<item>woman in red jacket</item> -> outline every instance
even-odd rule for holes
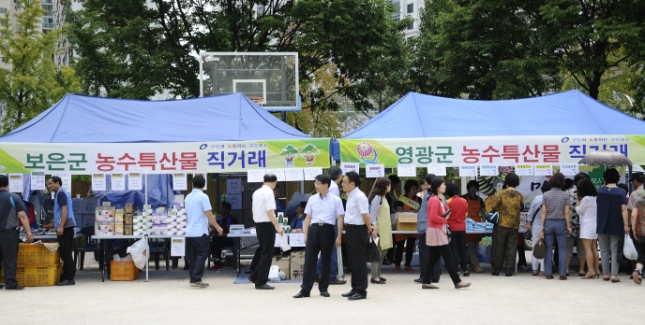
[[[451,233],[450,245],[456,270],[461,266],[461,270],[463,276],[469,276],[469,273],[467,265],[466,223],[466,219],[468,216],[468,202],[457,194],[459,194],[459,187],[455,184],[448,184],[446,187],[446,197],[448,197],[448,206],[452,211],[447,222]]]
[[[437,177],[432,181],[430,190],[432,194],[428,199],[428,207],[427,211],[428,217],[428,228],[426,234],[426,245],[429,246],[430,256],[426,270],[432,270],[439,261],[439,257],[443,257],[447,269],[454,284],[456,289],[468,287],[472,284],[461,281],[453,260],[448,240],[446,227],[447,221],[450,217],[450,214],[444,216],[446,211],[446,207],[437,196],[444,194],[446,187],[444,180]],[[432,272],[425,272],[422,289],[438,289],[438,287],[431,284]]]

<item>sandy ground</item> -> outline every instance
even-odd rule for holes
[[[77,271],[76,285],[68,287],[33,287],[20,292],[0,291],[0,324],[204,324],[208,323],[271,324],[303,323],[308,324],[426,324],[438,322],[445,324],[499,324],[519,322],[529,324],[624,324],[641,322],[645,316],[643,305],[645,286],[637,286],[624,274],[620,275],[621,283],[614,284],[597,279],[593,280],[581,280],[576,274],[566,281],[548,280],[524,273],[511,277],[493,277],[489,273],[475,274],[463,279],[473,283],[471,288],[455,290],[445,270],[439,285],[440,290],[422,290],[420,285],[412,282],[419,274],[393,273],[391,267],[384,266],[383,275],[388,280],[386,285],[369,284],[367,300],[349,301],[339,295],[350,290],[349,284],[329,286],[330,298],[320,297],[316,286],[310,298],[296,300],[291,297],[299,291],[299,284],[275,284],[276,289],[272,291],[257,291],[252,284],[234,285],[235,271],[229,268],[218,272],[206,271],[204,281],[210,283],[209,289],[189,288],[187,272],[180,269],[165,271],[163,263],[160,271],[150,270],[150,282],[144,282],[145,273],[138,280],[130,282],[101,282],[101,275],[95,263],[82,271]]]

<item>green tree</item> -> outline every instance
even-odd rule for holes
[[[68,33],[80,58],[75,66],[84,79],[83,90],[89,94],[99,94],[102,88],[109,97],[146,98],[163,89],[170,89],[177,96],[186,98],[199,96],[198,63],[196,54],[205,51],[221,52],[246,51],[296,52],[300,54],[299,76],[304,85],[320,69],[332,62],[338,67],[334,74],[338,84],[333,93],[319,93],[305,88],[302,94],[314,100],[326,101],[337,93],[346,94],[353,86],[352,80],[359,80],[364,77],[373,58],[381,55],[383,46],[389,43],[393,27],[390,14],[391,2],[384,0],[251,0],[246,1],[228,0],[151,0],[110,1],[100,0],[82,0],[83,10],[76,12],[67,9]],[[332,104],[325,108],[332,109],[338,107]],[[70,0],[65,0],[69,8]]]
[[[21,9],[15,15],[15,26],[12,26],[12,17],[7,13],[0,15],[0,56],[4,64],[10,65],[7,69],[0,69],[0,102],[5,104],[7,108],[1,131],[4,134],[16,128],[45,110],[58,101],[68,92],[78,92],[78,79],[73,69],[66,67],[61,69],[57,68],[51,57],[59,51],[57,44],[61,34],[61,30],[53,30],[44,34],[41,29],[42,17],[45,11],[41,7],[41,0],[19,0],[16,5]]]

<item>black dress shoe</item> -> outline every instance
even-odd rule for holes
[[[343,280],[335,279],[337,280],[330,280],[329,284],[332,285],[343,285],[347,283],[347,281]]]
[[[330,297],[330,296],[329,292],[325,291],[324,292],[320,292],[320,295],[324,297]]]
[[[301,298],[310,297],[310,293],[303,292],[302,290],[297,294],[292,297],[295,298]]]
[[[348,292],[340,295],[343,297],[346,297],[347,298],[352,296],[356,293],[352,290]]]
[[[64,280],[54,284],[57,286],[66,286],[75,285],[75,281],[73,280]]]
[[[255,289],[262,290],[273,290],[274,288],[274,287],[267,285],[269,284],[265,284],[261,286],[256,286]]]
[[[24,287],[20,286],[15,286],[17,287],[6,287],[5,290],[24,290]]]
[[[367,296],[363,295],[357,293],[347,298],[350,300],[357,300],[366,299],[366,297]]]
[[[494,276],[499,276],[499,271],[498,270],[494,270],[491,274]]]
[[[514,275],[513,271],[508,271],[508,269],[505,273],[506,276],[509,277]]]
[[[414,279],[414,282],[417,283],[423,283],[423,278],[417,278],[419,279]]]
[[[385,284],[386,282],[381,279],[377,281],[378,280],[372,279],[371,280],[370,279],[371,283],[376,284]]]
[[[379,278],[383,281],[387,281],[387,279],[383,277],[381,277]]]
[[[4,284],[0,284],[0,289],[3,289],[4,288]]]
[[[253,270],[248,270],[244,271],[244,274],[249,274],[253,273]]]

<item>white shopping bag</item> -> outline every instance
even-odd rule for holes
[[[132,259],[136,267],[140,269],[144,269],[148,260],[149,254],[149,249],[147,240],[143,239],[140,239],[131,246],[127,248],[127,252],[132,255]]]

